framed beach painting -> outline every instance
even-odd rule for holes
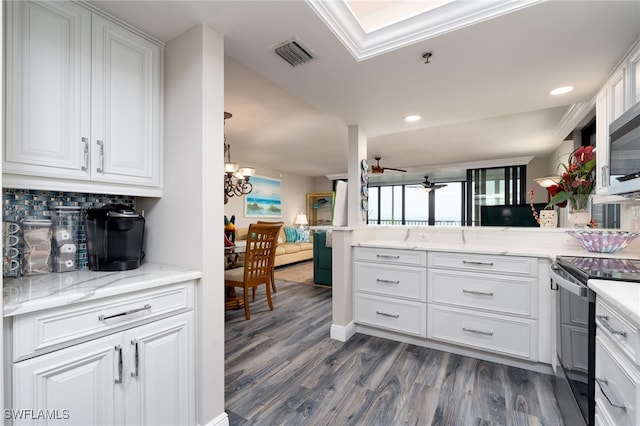
[[[250,181],[253,186],[252,192],[245,196],[245,217],[282,217],[281,180],[257,176],[253,176]]]

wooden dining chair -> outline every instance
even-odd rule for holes
[[[275,283],[275,275],[274,268],[272,269],[271,278],[271,287],[274,293],[278,292],[277,291]],[[261,221],[258,220],[257,223],[260,224],[278,224],[280,225],[280,229],[284,226],[284,222],[280,221],[279,222]],[[279,229],[278,234],[279,236],[280,231]],[[277,245],[277,240],[276,242],[276,247]],[[254,295],[255,293],[255,288],[254,290]]]
[[[273,278],[273,271],[276,245],[281,225],[277,223],[273,224],[259,223],[261,224],[251,224],[248,230],[244,266],[240,268],[229,269],[225,271],[225,286],[236,287],[242,287],[244,292],[243,296],[245,315],[246,319],[250,320],[250,313],[248,296],[249,292],[249,288],[254,289],[260,285],[265,284],[267,300],[270,310],[273,310],[273,305],[271,297],[271,285]],[[255,290],[252,299],[255,300]]]

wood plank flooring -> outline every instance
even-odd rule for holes
[[[553,391],[554,377],[444,352],[359,334],[344,343],[329,339],[331,319],[331,288],[277,281],[278,292],[273,295],[274,311],[269,311],[263,287],[256,293],[256,301],[251,304],[251,321],[245,321],[243,309],[226,312],[225,337],[225,404],[231,425],[503,425],[563,425]]]

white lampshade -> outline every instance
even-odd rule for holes
[[[255,169],[250,167],[243,167],[239,169],[239,171],[243,177],[250,177],[254,175],[255,171]]]
[[[233,174],[237,171],[239,166],[238,165],[237,163],[227,162],[225,162],[224,167],[224,172],[227,173]]]
[[[556,185],[560,182],[562,178],[559,176],[546,176],[548,177],[543,177],[534,179],[535,182],[539,185],[544,188],[548,188],[552,186],[552,185]]]
[[[296,225],[300,225],[301,228],[306,225],[308,225],[308,221],[306,215],[303,213],[299,213],[301,214],[298,214],[296,219],[295,222]]]

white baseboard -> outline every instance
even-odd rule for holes
[[[229,420],[228,416],[226,412],[224,412],[219,415],[204,425],[205,426],[229,426]]]
[[[331,339],[337,340],[343,342],[347,341],[356,334],[356,328],[355,323],[351,322],[346,326],[341,326],[334,324],[331,325],[330,334]]]

